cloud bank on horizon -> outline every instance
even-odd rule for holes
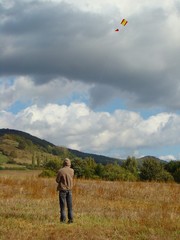
[[[75,1],[69,0],[39,0],[35,1],[27,0],[1,0],[0,6],[0,127],[13,128],[29,132],[59,145],[63,145],[83,151],[119,157],[130,155],[140,156],[150,154],[166,159],[176,159],[180,157],[178,146],[180,142],[179,114],[180,106],[180,70],[179,66],[180,58],[180,37],[179,33],[180,21],[180,2],[176,0],[168,0],[150,1],[138,0],[134,1],[126,0],[119,1],[115,0],[110,1],[80,0]],[[118,32],[114,31],[120,24],[123,17],[129,21],[127,26]]]

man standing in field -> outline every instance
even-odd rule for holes
[[[58,184],[57,190],[59,191],[59,195],[60,213],[60,222],[65,223],[66,221],[66,212],[65,209],[67,204],[68,214],[68,223],[73,223],[73,219],[72,200],[72,191],[73,183],[74,171],[71,167],[71,163],[70,159],[66,158],[64,161],[63,166],[58,172],[56,179],[56,181]]]

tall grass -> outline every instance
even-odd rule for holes
[[[34,239],[41,240],[69,239],[80,240],[107,240],[105,239],[114,240],[131,240],[135,239],[140,240],[174,240],[179,239],[180,231],[180,185],[173,183],[154,183],[132,182],[112,182],[84,180],[75,180],[75,184],[73,192],[74,223],[70,225],[59,223],[59,212],[58,195],[56,191],[56,186],[55,179],[48,179],[38,178],[37,174],[32,171],[6,172],[0,171],[0,240],[6,240],[10,238],[20,240]]]

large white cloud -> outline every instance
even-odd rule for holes
[[[180,118],[178,115],[174,114],[161,113],[147,119],[143,119],[140,115],[134,112],[130,112],[125,110],[116,110],[111,114],[107,112],[94,112],[86,105],[82,103],[73,103],[69,105],[65,105],[49,104],[43,107],[41,107],[34,105],[23,110],[15,115],[2,111],[0,114],[0,124],[6,127],[22,130],[49,141],[57,145],[61,145],[83,151],[102,154],[108,154],[108,152],[115,152],[120,155],[124,150],[127,154],[132,150],[137,152],[142,148],[153,148],[176,144],[180,144],[180,139],[179,135],[180,129]]]

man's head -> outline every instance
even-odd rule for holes
[[[63,165],[64,166],[69,166],[70,167],[71,166],[71,162],[69,158],[65,158]]]

